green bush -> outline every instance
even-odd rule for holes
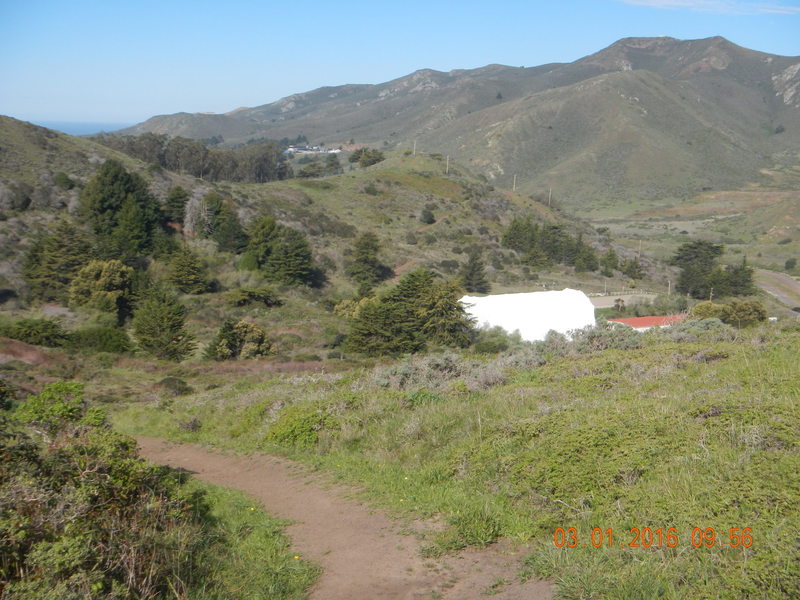
[[[62,327],[59,322],[49,319],[28,318],[20,320],[8,325],[0,327],[0,335],[35,345],[50,347],[59,347],[65,345],[69,339],[69,335]]]
[[[221,327],[216,337],[209,345],[204,357],[215,360],[245,359],[268,355],[273,353],[273,348],[264,329],[254,324],[243,320],[237,321],[227,320]]]
[[[230,292],[228,296],[228,302],[233,306],[244,306],[256,303],[261,303],[268,307],[281,306],[283,303],[275,291],[270,288],[264,287],[259,288],[238,288]]]
[[[333,418],[321,407],[317,404],[310,404],[306,403],[292,405],[283,409],[278,419],[270,428],[265,438],[265,442],[302,449],[308,449],[316,445],[319,439],[319,432],[335,424]]]
[[[70,335],[69,346],[73,348],[88,350],[95,352],[120,353],[129,352],[132,348],[132,343],[126,332],[122,329],[113,327],[101,326],[97,326],[74,331]]]

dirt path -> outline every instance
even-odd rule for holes
[[[141,455],[155,462],[188,470],[201,480],[243,491],[258,499],[269,513],[294,522],[286,529],[297,552],[322,566],[324,572],[310,594],[314,600],[403,600],[440,598],[454,600],[484,600],[488,593],[505,600],[548,600],[553,597],[551,584],[541,581],[496,585],[499,580],[513,582],[523,554],[506,544],[497,544],[485,550],[471,550],[443,560],[427,560],[420,557],[420,543],[414,535],[402,535],[398,532],[402,524],[348,497],[353,490],[327,482],[321,475],[311,473],[303,466],[284,459],[264,455],[242,456],[224,455],[198,446],[183,444],[178,445],[156,439],[138,438]]]

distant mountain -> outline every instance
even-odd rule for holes
[[[599,52],[568,64],[553,64],[530,68],[497,65],[445,73],[426,69],[384,84],[326,87],[253,108],[241,108],[224,115],[186,114],[159,116],[120,132],[136,134],[150,131],[201,139],[221,135],[229,145],[257,138],[293,138],[302,133],[312,142],[336,145],[349,143],[395,147],[409,146],[416,140],[418,148],[448,154],[471,165],[502,185],[510,186],[516,174],[518,187],[531,192],[553,187],[564,202],[592,209],[632,199],[645,202],[689,197],[702,190],[734,188],[765,178],[758,170],[774,165],[775,154],[800,147],[800,57],[781,57],[741,48],[720,37],[688,41],[666,38],[626,38]]]

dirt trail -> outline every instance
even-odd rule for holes
[[[398,532],[402,524],[346,496],[354,490],[326,481],[322,475],[312,473],[303,466],[284,459],[264,455],[242,456],[225,455],[194,445],[172,443],[150,438],[138,438],[141,455],[155,462],[188,470],[201,480],[243,491],[258,499],[269,513],[294,523],[287,528],[294,550],[323,567],[323,573],[310,594],[314,600],[403,600],[439,598],[454,600],[485,600],[487,591],[504,600],[548,600],[552,598],[552,585],[542,581],[492,586],[500,580],[515,582],[522,552],[515,552],[508,544],[497,544],[485,550],[472,550],[440,560],[427,560],[420,557],[420,543],[414,535],[402,535]]]

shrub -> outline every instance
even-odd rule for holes
[[[206,350],[206,358],[217,360],[238,359],[244,359],[273,354],[273,348],[264,329],[252,323],[243,320],[235,321],[229,320],[224,323],[215,338]]]
[[[268,307],[281,306],[283,303],[275,291],[270,288],[263,287],[261,288],[239,288],[230,292],[228,296],[228,302],[233,306],[246,306],[257,302],[263,304]]]
[[[22,319],[6,326],[0,327],[0,335],[21,341],[30,344],[49,347],[59,347],[65,345],[69,339],[69,335],[57,321],[48,319],[27,318],[29,319]]]
[[[8,410],[12,408],[15,398],[15,390],[12,385],[0,378],[0,410]]]
[[[183,492],[178,474],[136,458],[136,442],[109,429],[102,410],[86,407],[79,383],[58,383],[47,385],[42,393],[29,399],[14,412],[17,421],[46,429],[49,438],[39,446],[23,431],[12,431],[1,421],[4,460],[0,464],[0,575],[5,599],[61,598],[80,599],[187,597],[190,587],[207,572],[199,567],[207,556],[210,536],[204,534],[203,525],[210,522],[202,496]]]
[[[71,333],[70,338],[69,345],[74,348],[90,350],[96,352],[123,353],[131,351],[132,347],[131,341],[127,334],[122,328],[98,326],[78,330]]]
[[[73,188],[75,184],[64,172],[57,172],[53,177],[53,183],[57,186],[65,190],[69,190]]]
[[[318,404],[305,404],[294,404],[283,409],[278,419],[270,428],[265,437],[265,441],[281,445],[302,449],[307,449],[316,445],[319,439],[319,432],[333,425],[335,420]]]
[[[191,387],[183,380],[179,378],[169,376],[171,377],[166,377],[159,381],[156,385],[159,388],[167,395],[172,396],[178,396],[187,394],[193,391]]]
[[[15,418],[22,423],[31,424],[41,428],[51,434],[68,423],[76,423],[83,415],[87,406],[83,397],[83,385],[75,382],[49,383],[40,394],[29,397],[16,411]]]

